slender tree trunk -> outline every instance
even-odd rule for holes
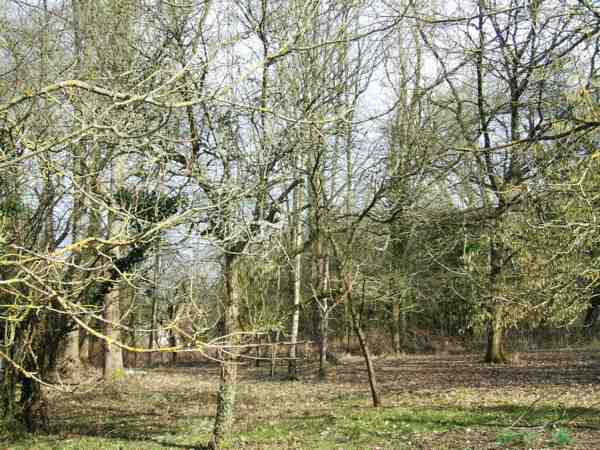
[[[274,333],[274,339],[271,346],[271,354],[270,371],[270,375],[272,379],[275,376],[276,362],[278,350],[279,332],[280,331],[278,331]]]
[[[303,201],[303,185],[301,184],[295,188],[294,197],[294,207],[296,211],[294,237],[295,243],[294,247],[296,252],[294,270],[294,285],[293,310],[291,330],[291,342],[289,354],[288,376],[290,380],[298,380],[297,367],[297,345],[299,328],[301,296],[302,260],[302,255],[301,251],[303,243],[303,231],[301,213],[301,209]]]
[[[347,301],[344,305],[344,332],[345,352],[350,355],[351,351],[351,344],[352,330],[353,328],[352,323],[352,319],[348,304],[347,305]]]
[[[80,346],[79,353],[80,359],[84,364],[88,364],[90,362],[89,357],[90,359],[89,345],[90,347],[90,336],[85,330],[81,329],[79,331],[79,338]]]
[[[397,356],[402,353],[406,342],[407,324],[407,320],[405,306],[403,300],[401,299],[392,303],[392,338],[394,351]]]
[[[152,300],[151,319],[150,332],[148,346],[151,350],[157,347],[157,330],[158,288],[158,282],[160,267],[160,244],[158,239],[155,244],[154,273],[154,284]],[[151,366],[153,359],[153,352],[148,352],[148,365]]]
[[[329,311],[325,308],[320,308],[319,311],[320,315],[319,319],[319,379],[325,379],[327,375],[327,363],[328,341],[328,319]]]
[[[169,346],[172,348],[177,347],[178,343],[177,335],[175,333],[174,329],[171,327],[169,330],[169,338],[168,336]],[[177,305],[171,304],[168,309],[170,319],[172,323],[176,320],[177,313],[177,309],[178,309]],[[171,356],[171,365],[177,365],[178,355],[177,351],[172,351]]]
[[[382,405],[377,382],[375,371],[367,341],[358,316],[351,304],[350,309],[353,321],[353,326],[361,348],[367,369],[370,388],[374,407],[378,407]]]
[[[392,305],[392,332],[393,348],[396,355],[400,354],[402,350],[401,333],[400,329],[401,327],[401,310],[400,303],[396,299]]]
[[[319,354],[319,379],[325,379],[327,374],[328,333],[329,329],[328,321],[331,308],[329,304],[329,270],[328,259],[323,250],[323,242],[317,241],[315,256],[318,262],[318,284],[319,288],[316,302],[316,306],[318,310]]]
[[[260,367],[261,359],[261,354],[262,336],[261,334],[257,334],[256,339],[256,345],[255,367],[258,368]]]
[[[151,315],[150,332],[148,338],[148,349],[152,350],[156,348],[157,336],[157,305],[156,292],[155,292],[152,299]],[[150,366],[152,365],[154,358],[154,352],[148,352],[147,357],[147,365]]]
[[[400,318],[400,348],[402,352],[402,350],[406,344],[407,334],[407,312],[403,305],[401,305]]]
[[[236,358],[232,353],[236,351],[230,349],[222,354],[220,386],[217,397],[217,408],[212,437],[208,447],[215,450],[222,448],[223,441],[232,426],[233,421],[237,379],[237,371]],[[236,263],[236,255],[226,254],[224,270],[225,286],[225,300],[222,323],[222,334],[227,337],[226,342],[230,345],[235,345],[239,339],[235,336],[238,326],[239,302],[240,297]]]

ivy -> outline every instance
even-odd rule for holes
[[[185,199],[180,196],[170,196],[153,191],[135,191],[125,188],[121,188],[114,194],[114,198],[120,207],[128,211],[134,216],[134,220],[130,222],[136,232],[141,233],[149,227],[177,213],[179,209],[186,204]],[[104,297],[110,290],[121,274],[129,272],[144,261],[147,251],[152,245],[152,241],[145,241],[134,244],[124,256],[115,259],[107,280],[93,285],[87,293],[87,301],[92,305],[99,305]]]
[[[131,212],[137,219],[134,224],[139,232],[143,227],[143,223],[157,223],[177,213],[180,208],[184,207],[186,203],[185,198],[180,195],[171,196],[155,191],[136,191],[126,188],[121,188],[115,194],[115,199],[119,205],[124,209]]]

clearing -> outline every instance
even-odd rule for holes
[[[600,449],[600,367],[597,350],[567,350],[523,353],[518,364],[498,366],[480,364],[481,355],[444,355],[381,357],[375,360],[385,407],[371,408],[367,381],[362,358],[345,356],[337,366],[332,366],[326,382],[318,382],[315,365],[306,364],[302,367],[300,383],[283,381],[285,370],[282,361],[276,378],[269,378],[267,363],[256,369],[251,362],[242,367],[234,431],[228,443],[230,448],[254,449],[434,449],[554,448]],[[219,367],[209,362],[187,366],[146,369],[111,385],[83,384],[75,394],[55,393],[51,394],[52,434],[44,436],[0,440],[0,447],[15,449],[193,449],[207,441],[212,426]]]

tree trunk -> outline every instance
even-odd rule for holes
[[[25,430],[25,426],[18,416],[19,407],[17,403],[18,381],[18,375],[13,366],[9,363],[5,363],[0,380],[0,416],[2,423],[0,427],[10,431],[17,432]]]
[[[221,448],[224,438],[230,430],[233,422],[237,377],[237,368],[235,355],[231,354],[236,350],[229,349],[226,352],[222,352],[221,373],[220,385],[217,397],[217,408],[212,437],[208,447],[216,450]],[[236,255],[226,254],[224,267],[225,289],[225,298],[222,325],[222,335],[226,337],[225,344],[235,345],[238,340],[236,333],[238,326],[239,302],[239,289],[236,263]]]
[[[501,364],[506,363],[508,360],[504,351],[504,330],[501,323],[502,313],[501,308],[496,305],[494,309],[494,313],[489,323],[487,349],[485,359],[485,363]]]
[[[158,280],[160,268],[160,242],[157,240],[155,244],[155,255],[153,272],[154,270],[154,284],[152,298],[151,320],[148,347],[151,350],[158,346],[157,343],[157,331],[158,333],[157,324],[158,302],[157,293],[158,295]],[[153,360],[153,352],[148,352],[148,359],[147,364],[151,367]]]
[[[294,276],[294,284],[293,311],[291,329],[291,334],[290,338],[291,342],[289,354],[288,377],[291,380],[298,380],[297,367],[297,345],[299,328],[301,296],[302,260],[302,254],[301,252],[303,239],[302,238],[303,229],[300,210],[301,210],[303,199],[303,185],[298,185],[295,190],[294,200],[296,213],[296,226],[294,231],[295,245],[295,251],[298,253],[295,255]]]
[[[276,362],[278,350],[279,333],[278,331],[274,333],[274,339],[271,344],[271,353],[270,374],[271,378],[275,377]]]
[[[27,378],[11,364],[7,364],[3,371],[0,381],[0,415],[5,429],[9,431],[26,431],[32,433],[47,432],[49,427],[48,405],[45,394],[40,383],[31,378]],[[25,351],[22,341],[13,346],[10,357],[19,362],[18,354],[23,355]],[[26,370],[35,371],[30,361],[22,361],[22,367]],[[15,351],[19,346],[21,350]],[[28,345],[32,343],[28,340]]]
[[[319,377],[322,381],[326,378],[327,372],[328,336],[329,325],[328,327],[328,321],[331,310],[329,294],[330,285],[329,260],[324,251],[324,244],[318,239],[316,246],[315,257],[318,263],[318,284],[319,288],[316,300],[316,306],[318,310],[319,350]]]
[[[76,371],[81,369],[82,365],[80,357],[79,338],[79,327],[77,326],[65,336],[64,341],[60,343],[56,364],[54,365],[48,377],[52,380],[57,379],[64,376],[69,377]]]
[[[394,301],[392,305],[392,331],[393,349],[396,355],[400,355],[402,347],[401,336],[401,309],[400,305],[398,301]]]
[[[323,380],[327,377],[327,363],[328,341],[328,310],[324,310],[320,307],[319,334],[319,378]]]
[[[178,344],[177,334],[176,336],[174,329],[171,327],[169,330],[169,335],[168,339],[170,348],[176,348]],[[168,310],[169,312],[169,317],[172,323],[176,320],[177,310],[177,305],[170,305]],[[171,364],[176,365],[177,363],[178,355],[177,351],[172,351],[171,356]]]
[[[150,333],[148,337],[148,349],[152,350],[158,346],[156,346],[157,338],[157,328],[156,330],[157,322],[157,300],[154,294],[152,301],[151,316]],[[150,366],[152,365],[154,358],[154,352],[148,352],[147,357],[147,365]]]
[[[32,433],[42,432],[45,433],[49,431],[49,419],[47,399],[40,383],[30,378],[23,377],[21,385],[22,385],[21,400],[23,418],[28,431]]]
[[[256,346],[257,344],[255,351],[256,351],[255,360],[255,367],[258,368],[260,367],[261,359],[261,353],[262,337],[259,333],[256,337]]]
[[[80,360],[85,364],[89,364],[90,353],[89,349],[90,345],[90,337],[86,330],[81,329],[79,337],[80,341],[80,347],[79,352]]]
[[[169,338],[169,346],[172,347],[177,347],[178,343],[177,338],[173,331],[170,331]],[[178,352],[176,351],[172,351],[171,356],[171,363],[173,366],[177,364],[178,358]]]
[[[344,305],[344,334],[345,352],[350,355],[352,351],[351,344],[352,330],[353,328],[352,323],[352,319],[347,302]]]
[[[352,316],[354,330],[358,339],[364,357],[367,370],[370,388],[374,407],[378,407],[382,405],[377,383],[376,376],[367,340],[355,310],[349,301],[350,305],[350,309]]]
[[[487,363],[500,364],[508,362],[504,351],[503,344],[504,337],[503,316],[503,311],[500,303],[499,294],[504,266],[507,262],[506,253],[501,239],[496,236],[500,228],[500,222],[498,218],[494,223],[491,237],[490,238],[490,288],[490,317],[488,327],[488,338],[486,354],[484,361]],[[500,208],[504,204],[501,197]]]
[[[68,360],[74,364],[79,364],[80,362],[79,332],[79,328],[77,325],[73,330],[68,333],[65,339],[66,340],[65,344],[64,359]]]
[[[600,312],[600,294],[596,293],[594,289],[584,320],[583,325],[583,334],[588,337],[592,337],[594,333],[594,329]]]
[[[103,371],[104,379],[109,381],[121,378],[124,372],[122,349],[113,343],[120,341],[120,331],[118,327],[120,319],[120,313],[119,296],[120,290],[118,283],[106,294],[103,314],[104,324],[104,332],[106,339],[103,343],[104,351],[104,358]]]
[[[122,349],[113,343],[121,340],[119,325],[120,323],[120,302],[121,290],[124,288],[117,278],[112,284],[104,297],[104,306],[103,310],[104,330],[105,339],[103,342],[103,372],[104,380],[111,381],[122,377],[124,371]],[[126,173],[125,161],[122,156],[115,158],[112,173],[111,187],[115,193],[125,185]],[[109,239],[116,239],[122,238],[127,235],[127,226],[118,213],[112,212],[109,216]],[[110,201],[114,211],[119,211],[120,207],[119,203],[115,197]],[[118,246],[114,251],[113,257],[117,258],[121,256],[121,250]]]

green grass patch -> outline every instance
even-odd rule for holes
[[[566,446],[572,443],[572,438],[570,432],[566,429],[560,428],[552,434],[551,442],[550,440],[551,445],[555,446],[560,447]]]
[[[530,446],[536,443],[539,438],[539,433],[527,431],[525,432],[510,430],[511,429],[502,431],[498,435],[496,441],[499,445],[507,447],[518,446]]]
[[[512,405],[505,407],[487,407],[471,409],[461,408],[421,408],[395,407],[371,408],[363,406],[349,405],[344,402],[336,402],[329,408],[297,415],[283,416],[279,420],[269,423],[257,424],[253,430],[240,433],[235,442],[239,445],[248,445],[254,448],[274,448],[281,446],[294,448],[295,443],[301,442],[309,448],[365,448],[365,446],[384,445],[384,448],[400,448],[411,443],[419,435],[442,433],[458,429],[475,428],[485,426],[501,429],[509,426],[518,419],[532,425],[541,425],[555,419],[559,412],[550,408],[532,410],[525,406]],[[539,437],[534,433],[506,431],[498,436],[497,443],[519,445],[534,441]],[[556,437],[556,441],[566,443],[566,438],[562,435]],[[353,447],[343,446],[349,444]]]

